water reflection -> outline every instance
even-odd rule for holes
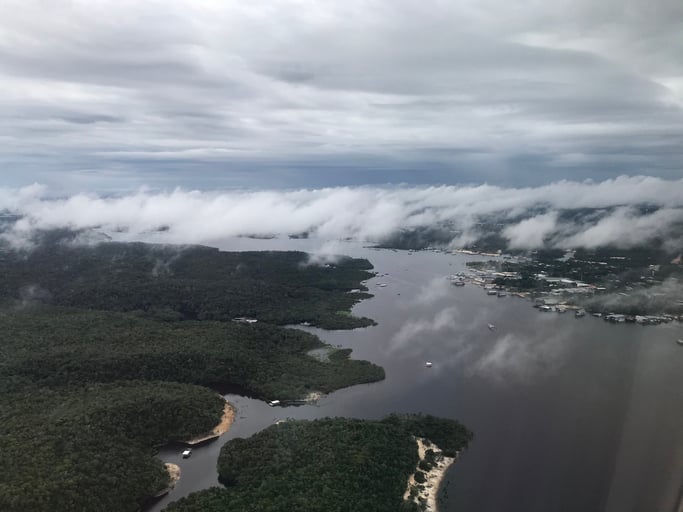
[[[378,326],[351,331],[326,331],[306,327],[330,344],[353,348],[353,357],[372,361],[385,367],[387,378],[383,382],[344,389],[323,398],[314,406],[272,408],[265,403],[234,395],[228,397],[238,408],[237,419],[231,431],[213,444],[196,449],[191,458],[183,461],[178,450],[162,450],[161,459],[181,465],[182,477],[175,490],[151,509],[156,511],[189,492],[217,484],[215,462],[222,443],[234,437],[246,437],[283,418],[313,418],[329,416],[379,418],[391,412],[423,412],[458,419],[475,431],[475,442],[449,473],[444,488],[441,511],[609,511],[677,511],[683,468],[683,350],[674,343],[683,333],[680,323],[650,327],[607,324],[599,319],[540,313],[522,299],[490,297],[474,286],[452,287],[443,277],[462,269],[467,257],[425,252],[413,253],[369,250],[355,243],[345,243],[343,253],[370,258],[377,271],[388,274],[367,283],[375,297],[357,305],[353,313],[377,319]],[[316,240],[266,240],[232,239],[215,244],[225,250],[317,249]],[[433,361],[433,368],[425,368],[425,361]]]

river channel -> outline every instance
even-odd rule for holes
[[[178,447],[161,449],[160,459],[181,465],[182,477],[174,490],[147,510],[156,512],[188,493],[217,485],[216,462],[221,445],[232,438],[252,435],[280,419],[343,416],[374,419],[392,412],[422,412],[460,420],[476,433],[474,442],[447,474],[442,487],[440,511],[468,512],[681,512],[681,484],[683,480],[683,348],[674,342],[683,336],[683,325],[675,323],[656,326],[614,325],[592,317],[577,319],[571,314],[541,313],[522,298],[487,296],[482,289],[473,285],[454,287],[444,277],[461,270],[472,257],[423,251],[413,253],[365,248],[360,243],[337,243],[336,252],[370,259],[379,275],[367,283],[374,298],[359,303],[352,312],[375,319],[378,326],[350,331],[327,331],[305,327],[328,343],[353,349],[352,357],[369,360],[386,368],[386,379],[380,383],[350,387],[324,397],[315,405],[281,408],[239,395],[225,395],[237,408],[236,421],[229,432],[211,444],[196,448],[189,459],[182,459]],[[316,250],[321,245],[313,240],[271,240],[229,239],[212,244],[224,250]]]

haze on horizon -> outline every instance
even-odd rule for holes
[[[290,189],[369,185],[493,184],[502,187],[540,186],[562,180],[604,182],[622,175],[678,180],[683,159],[683,4],[679,0],[621,1],[560,0],[556,2],[484,0],[455,2],[426,1],[277,1],[259,2],[170,0],[140,2],[7,0],[0,5],[0,98],[2,187],[21,188],[38,181],[56,194],[131,192],[144,185],[157,189]]]

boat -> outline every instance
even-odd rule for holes
[[[427,368],[431,368],[433,365],[434,364],[430,361],[427,361],[425,364],[425,365]]]
[[[487,326],[489,330],[495,330],[496,328],[494,324],[490,323],[488,323]]]
[[[505,297],[507,295],[505,291],[498,291],[497,296],[500,297]]]
[[[465,286],[465,282],[461,280],[456,280],[455,282],[454,280],[452,284],[455,286]]]
[[[497,295],[498,292],[495,290],[487,290],[487,295],[489,295],[493,296]]]
[[[683,347],[683,338],[679,338],[678,340],[677,338],[677,344],[682,345]]]
[[[190,457],[192,452],[193,451],[189,448],[187,449],[185,449],[182,453],[182,458],[184,458],[185,459]]]
[[[281,401],[279,400],[273,400],[269,402],[268,401],[268,405],[272,407],[281,405]]]
[[[578,318],[584,317],[586,313],[585,310],[581,309],[580,309],[575,312],[575,317]]]

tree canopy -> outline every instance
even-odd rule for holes
[[[343,258],[334,265],[310,266],[304,253],[226,253],[206,247],[177,247],[132,243],[78,244],[76,232],[43,232],[28,251],[0,246],[0,432],[0,451],[9,470],[0,474],[0,511],[136,511],[147,498],[167,486],[169,478],[153,451],[159,445],[205,433],[218,423],[225,403],[213,390],[237,389],[260,398],[296,399],[311,391],[329,392],[353,384],[383,379],[383,369],[368,362],[349,359],[349,351],[328,348],[332,353],[326,362],[307,355],[310,350],[326,347],[317,337],[282,325],[305,322],[325,327],[349,328],[372,324],[371,320],[350,316],[350,308],[367,293],[348,293],[370,276],[368,261]],[[258,323],[246,324],[232,322],[235,317],[256,318]]]
[[[391,512],[414,509],[413,504],[402,501],[409,475],[414,472],[418,459],[415,437],[427,435],[438,440],[450,451],[465,448],[473,435],[457,421],[419,415],[393,415],[381,421],[338,418],[309,421],[288,421],[268,428],[247,439],[233,439],[223,446],[218,464],[219,478],[226,488],[201,491],[170,505],[167,512],[284,512],[294,510],[298,512],[356,512],[363,509],[378,512]]]

